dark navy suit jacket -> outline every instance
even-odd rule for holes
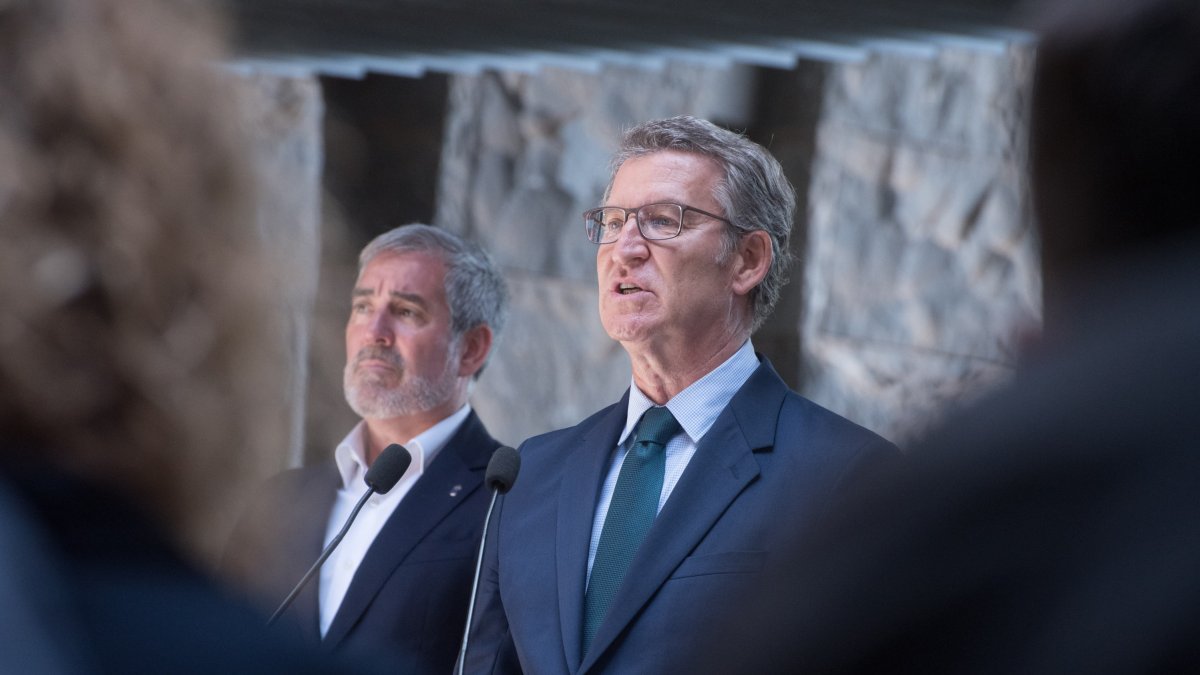
[[[484,471],[497,442],[472,412],[394,511],[367,552],[323,641],[319,634],[317,590],[315,578],[276,623],[283,629],[300,633],[309,641],[395,665],[402,672],[450,673],[461,643],[485,509],[490,495],[482,486]],[[275,608],[320,554],[329,514],[341,482],[332,459],[317,465],[285,472],[270,482],[264,497],[243,521],[230,544],[228,570]]]
[[[895,447],[881,437],[791,392],[764,359],[700,442],[696,452],[643,542],[586,657],[580,653],[588,548],[598,494],[626,416],[628,396],[576,426],[529,439],[521,447],[522,473],[512,491],[501,499],[489,529],[488,550],[466,671],[553,674],[596,672],[643,673],[697,672],[705,668],[695,636],[709,634],[722,615],[722,605],[736,601],[731,591],[762,571],[773,552],[786,546],[824,510],[845,482],[878,459],[899,456]]]
[[[298,675],[355,675],[390,672],[376,669],[373,661],[349,660],[325,653],[293,637],[272,632],[251,605],[235,597],[179,551],[162,528],[163,520],[107,486],[66,472],[45,462],[0,468],[0,487],[7,491],[5,505],[17,509],[5,516],[21,518],[23,540],[37,546],[4,551],[28,569],[15,581],[36,582],[19,588],[15,601],[6,595],[0,608],[0,644],[18,638],[26,641],[0,651],[0,673],[168,673],[184,675],[287,673]],[[2,574],[13,581],[13,570],[5,568]]]

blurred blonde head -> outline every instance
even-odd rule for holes
[[[273,268],[264,260],[253,216],[252,173],[242,154],[229,82],[217,69],[223,52],[218,23],[200,5],[139,0],[0,0],[0,293],[0,461],[35,467],[48,463],[121,491],[166,522],[186,543],[219,536],[206,530],[213,510],[237,488],[254,453],[279,447],[283,427],[278,372],[281,361],[270,347],[280,330],[266,309]]]

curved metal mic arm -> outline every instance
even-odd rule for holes
[[[462,675],[468,648],[471,627],[481,573],[490,520],[499,495],[507,493],[513,486],[520,468],[520,454],[514,449],[507,446],[500,446],[494,451],[486,470],[484,484],[493,491],[483,524],[483,533],[480,541],[463,639],[453,675]]]
[[[488,528],[494,507],[497,499],[500,494],[500,490],[494,490],[490,502],[483,525],[483,532],[477,556],[476,571],[471,590],[471,598],[468,608],[465,631],[453,675],[462,675],[465,664],[465,660],[468,647],[468,642],[475,604],[476,596],[480,579],[480,570],[482,565]]]
[[[366,491],[357,503],[341,529],[335,536],[316,561],[308,570],[302,578],[267,621],[268,626],[274,623],[277,619],[295,599],[301,590],[341,541],[361,509],[369,498],[376,492],[373,487]]]

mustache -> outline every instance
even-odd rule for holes
[[[367,346],[362,349],[356,354],[352,365],[356,368],[363,360],[377,360],[385,362],[398,370],[402,370],[404,366],[403,358],[399,354],[377,346]]]

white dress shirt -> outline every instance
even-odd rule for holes
[[[665,469],[663,485],[658,506],[660,512],[692,457],[699,442],[731,400],[760,364],[748,339],[730,358],[679,393],[667,402],[666,406],[679,423],[684,433],[676,435],[665,447]],[[632,432],[645,411],[656,405],[635,384],[631,383],[625,426],[619,438],[609,470],[604,481],[595,511],[588,558],[588,571],[589,579],[607,512],[624,459],[629,449]]]
[[[412,462],[398,483],[384,495],[372,494],[339,545],[321,568],[318,586],[321,637],[326,634],[361,562],[380,531],[404,497],[471,412],[469,404],[404,444],[412,457]],[[365,476],[367,469],[363,439],[364,422],[359,422],[336,448],[334,457],[342,482],[328,520],[324,540],[326,546],[335,537],[366,490]]]

